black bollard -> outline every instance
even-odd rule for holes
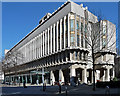
[[[60,82],[58,86],[59,86],[59,93],[61,93],[61,87]]]
[[[45,91],[45,86],[43,82],[43,91]]]
[[[105,95],[111,96],[110,95],[110,90],[109,86],[106,86]]]
[[[45,84],[45,91],[46,89],[46,82]]]
[[[67,85],[65,88],[66,92],[66,96],[67,96]]]

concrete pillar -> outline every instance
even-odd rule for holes
[[[68,20],[68,47],[70,47],[70,29],[69,28],[70,28],[69,24],[70,26],[70,22],[69,19],[70,13],[68,13],[68,19],[67,17]]]
[[[42,82],[44,85],[44,68],[42,68]]]
[[[84,33],[85,25],[85,19],[83,19],[83,35],[84,37],[85,35],[85,31]],[[83,36],[83,49],[84,47],[85,49],[85,40]]]
[[[76,25],[77,27],[76,22],[76,13],[75,15],[75,46],[77,46],[77,34]]]
[[[83,83],[87,83],[87,69],[85,67],[82,71],[82,81]]]
[[[113,70],[112,79],[115,77],[115,71],[113,67],[113,69],[112,72]]]
[[[27,82],[27,76],[26,74],[25,78],[26,84]]]
[[[75,68],[71,68],[70,71],[70,77],[75,77],[76,75],[76,73]]]
[[[45,33],[44,42],[45,43],[44,50],[44,55],[46,55],[46,50],[47,52],[46,47],[46,31],[47,33],[46,29],[45,31],[44,35]],[[47,36],[47,38],[48,38],[48,37]]]
[[[35,57],[36,60],[36,36],[35,39],[34,44],[35,44],[34,46],[35,50],[34,48],[35,51],[35,55],[34,53]],[[28,57],[29,59],[29,56]]]
[[[54,85],[55,79],[53,71],[50,71],[50,84],[53,85]]]
[[[93,83],[93,69],[91,72],[91,83]]]
[[[52,37],[52,25],[50,29],[51,35],[51,52],[49,53],[52,53],[52,46],[53,48],[52,44],[53,46]]]
[[[95,84],[97,81],[97,72],[95,72]]]
[[[11,78],[11,83],[12,81],[12,76]]]
[[[111,69],[107,68],[106,73],[106,81],[110,81],[110,70]]]
[[[66,20],[65,22],[66,17],[65,15],[64,20],[64,49],[66,46],[66,37],[65,35],[66,31],[65,24]]]
[[[45,52],[44,47],[44,38],[45,40],[44,35],[44,30],[43,33],[43,51],[42,49],[43,53],[43,57],[44,55],[44,50]]]
[[[49,53],[49,37],[50,39],[49,34],[49,28],[47,29],[48,35],[48,55]]]
[[[22,75],[22,84],[24,80],[24,79]]]
[[[81,48],[81,30],[79,28],[79,45]],[[81,17],[79,17],[80,22],[79,20],[79,26],[81,26]]]
[[[63,40],[61,35],[62,33],[62,19],[60,19],[60,51],[62,48],[62,40]]]
[[[105,81],[105,70],[100,70],[100,75],[102,75],[100,79],[101,81]]]
[[[56,40],[57,44],[56,46],[57,48],[57,52],[58,50],[58,26],[59,22],[57,20],[56,30],[57,28],[57,36],[56,34],[57,38],[56,36],[57,40],[57,42]]]
[[[57,47],[55,44],[56,40],[55,42],[55,34],[56,36],[55,31],[56,31],[55,28],[55,23],[53,26],[53,48],[54,48],[53,52],[55,52],[55,47]]]
[[[61,68],[59,71],[59,81],[60,83],[64,82],[64,78],[63,73]]]
[[[42,57],[42,32],[40,35],[40,57]]]
[[[30,73],[30,81],[32,85],[32,75]]]

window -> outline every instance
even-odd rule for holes
[[[75,60],[77,60],[78,51],[77,53],[75,50]]]
[[[70,26],[70,31],[75,31],[75,25],[74,27],[75,23],[74,25],[75,21],[76,20],[72,19],[70,20],[71,28]]]
[[[73,29],[75,28],[71,28],[70,37],[71,42],[71,46],[74,46],[75,42],[75,31]],[[73,27],[74,26],[72,22],[71,27]],[[71,21],[73,21],[72,19]]]
[[[70,44],[71,46],[75,46],[75,19],[73,14],[71,14],[70,19]]]
[[[83,23],[81,21],[81,47],[83,47]]]
[[[66,16],[65,23],[65,27],[66,39],[66,47],[68,47],[68,16]]]
[[[71,52],[71,57],[72,55],[71,59],[74,60],[74,52],[75,51]]]
[[[79,60],[81,60],[81,51],[79,54]]]
[[[106,36],[107,29],[106,22],[107,21],[103,21],[103,33],[102,40],[102,44],[103,48],[105,48],[107,39]]]
[[[87,48],[87,40],[86,42],[87,38],[87,21],[85,21],[85,48]]]

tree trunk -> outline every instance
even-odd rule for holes
[[[92,47],[92,53],[93,65],[93,91],[95,91],[95,63],[94,65],[95,61],[94,54],[94,49]]]

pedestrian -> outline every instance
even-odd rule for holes
[[[23,87],[26,88],[27,88],[25,80],[23,80]]]
[[[110,95],[110,90],[109,86],[106,86],[105,94],[108,95]]]
[[[78,80],[78,87],[80,84],[80,80]]]

